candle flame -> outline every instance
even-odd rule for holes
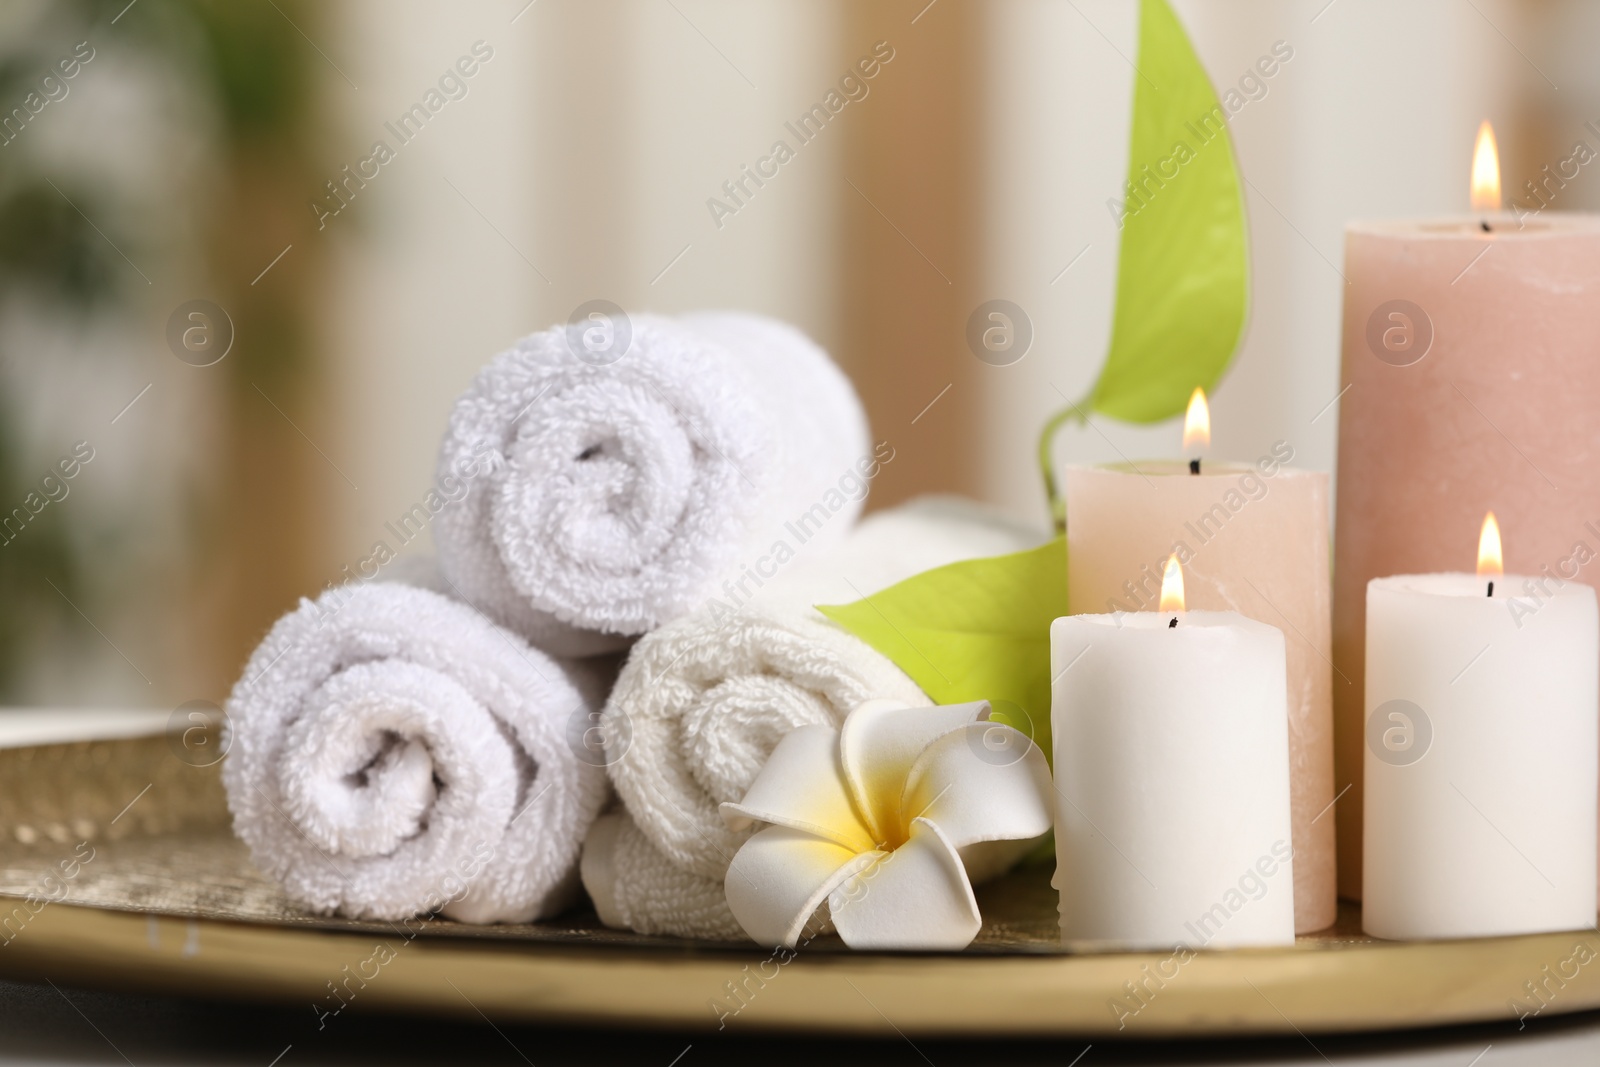
[[[1160,612],[1181,612],[1185,610],[1185,594],[1181,567],[1176,554],[1172,554],[1167,562],[1162,583],[1160,599]]]
[[[1470,189],[1471,208],[1474,213],[1498,212],[1502,209],[1500,168],[1496,141],[1491,124],[1485,119],[1481,124],[1477,135],[1472,165]]]
[[[1183,447],[1186,452],[1195,447],[1202,449],[1209,448],[1211,436],[1209,409],[1204,390],[1197,386],[1194,390],[1188,403],[1183,434]]]
[[[1493,512],[1489,511],[1484,518],[1481,530],[1478,553],[1477,574],[1479,578],[1491,578],[1503,575],[1502,543],[1497,521]]]

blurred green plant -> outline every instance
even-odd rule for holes
[[[213,152],[226,166],[268,155],[293,167],[309,158],[313,125],[313,55],[293,23],[312,23],[305,0],[241,3],[231,0],[166,0],[134,6],[123,0],[56,0],[52,5],[6,12],[8,38],[0,46],[0,108],[17,107],[63,53],[64,43],[89,39],[99,52],[115,50],[125,61],[156,65],[182,81],[218,117]],[[118,196],[114,166],[86,172],[52,170],[22,140],[39,136],[28,130],[0,149],[0,295],[53,309],[66,329],[105,313],[150,318],[147,290],[130,273],[115,245],[142,260],[138,220],[129,218],[128,198]],[[86,627],[72,606],[88,596],[86,554],[104,549],[107,539],[70,528],[62,508],[47,508],[0,551],[0,703],[15,701],[31,636]],[[271,323],[284,344],[243,347],[224,373],[235,393],[248,388],[249,374],[280,380],[304,371],[299,309],[275,305],[285,298],[261,293],[255,316]],[[45,464],[28,446],[16,397],[0,397],[0,517],[23,502]],[[0,356],[19,365],[28,353],[4,352]],[[41,113],[41,118],[63,122],[66,116]],[[178,204],[175,211],[198,211],[199,206]]]

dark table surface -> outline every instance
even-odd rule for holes
[[[1594,1067],[1600,1063],[1600,1013],[1541,1018],[1520,1031],[1515,1023],[1400,1034],[1360,1036],[1311,1035],[1287,1040],[1174,1043],[949,1041],[909,1040],[886,1025],[882,1040],[843,1041],[739,1032],[734,1026],[715,1034],[471,1024],[351,1009],[319,1028],[315,1010],[109,993],[57,985],[0,981],[0,1064],[234,1064],[264,1067],[345,1063],[535,1064],[541,1066],[622,1064],[650,1067],[709,1067],[714,1064],[771,1067],[793,1064],[870,1064],[876,1067],[961,1067],[971,1065],[1086,1067],[1114,1064],[1365,1064],[1411,1067],[1506,1067],[1510,1065]]]

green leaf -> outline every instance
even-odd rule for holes
[[[818,610],[895,663],[940,705],[986,699],[994,705],[993,717],[1029,735],[1050,758],[1050,627],[1053,619],[1067,614],[1066,547],[1062,537],[1034,549],[1008,555],[962,561],[924,572],[849,605],[818,605]]]
[[[1112,336],[1107,360],[1087,405],[1114,418],[1137,423],[1156,422],[1182,413],[1195,386],[1211,391],[1225,371],[1237,347],[1246,320],[1249,294],[1246,224],[1239,177],[1224,109],[1167,0],[1141,0],[1140,37],[1133,106],[1129,164]]]

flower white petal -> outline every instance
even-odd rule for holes
[[[884,854],[874,851],[859,853],[787,826],[773,826],[756,833],[735,854],[724,883],[730,909],[743,930],[762,947],[794,947],[807,922],[822,902],[842,882]]]
[[[975,897],[958,854],[933,823],[919,818],[911,824],[909,841],[868,868],[847,878],[828,898],[834,927],[848,946],[858,949],[898,949],[957,950],[969,945],[982,926]]]
[[[936,824],[946,839],[959,849],[980,842],[1035,838],[1051,829],[1053,812],[1051,775],[1041,749],[1013,727],[988,722],[968,724],[946,734],[927,746],[908,775],[901,806],[908,817],[921,817]]]
[[[760,821],[807,832],[859,853],[875,848],[875,838],[863,824],[846,786],[840,761],[839,731],[829,726],[813,724],[796,728],[782,738],[740,802],[721,804],[722,815],[731,829],[740,830]]]
[[[871,701],[851,711],[842,728],[839,746],[846,783],[876,841],[885,841],[895,837],[909,820],[901,816],[900,803],[907,776],[925,747],[940,736],[964,724],[987,718],[989,707],[985,701],[957,705],[911,708],[888,701]]]

